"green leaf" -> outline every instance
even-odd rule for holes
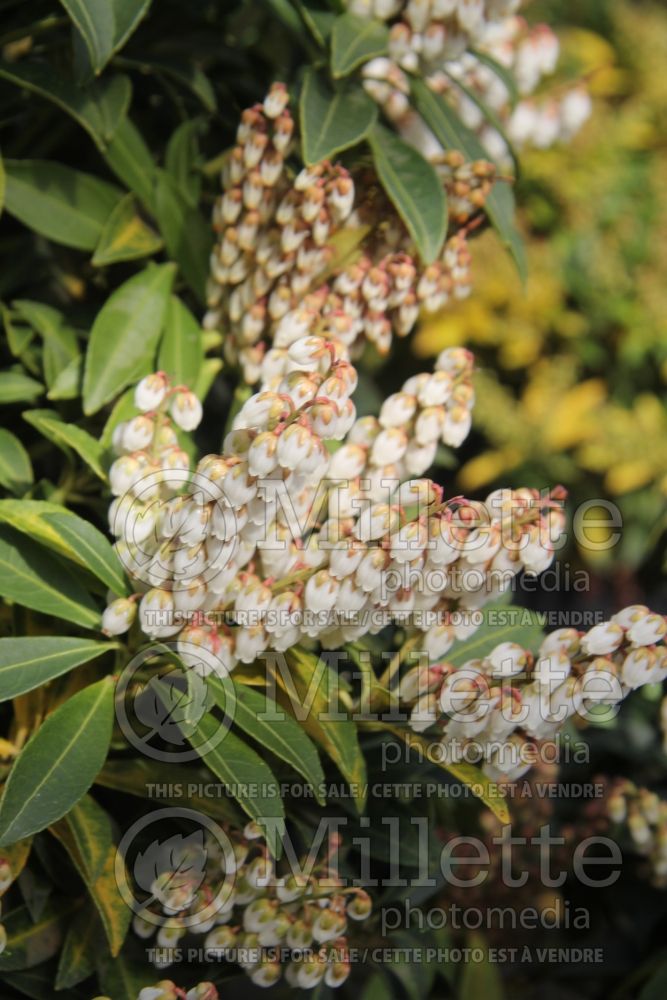
[[[78,122],[88,133],[100,150],[105,149],[127,112],[131,97],[131,82],[126,75],[108,76],[85,88],[80,87],[47,64],[24,60],[12,63],[0,61],[0,77],[18,86],[33,92],[54,103]]]
[[[91,66],[96,74],[100,73],[114,53],[120,49],[135,29],[150,5],[150,0],[60,0],[81,35],[87,50]]]
[[[308,0],[294,0],[304,22],[309,29],[314,39],[323,48],[331,34],[337,16],[332,10],[319,6]]]
[[[365,138],[377,120],[378,112],[377,105],[358,84],[340,85],[333,92],[322,76],[312,69],[308,69],[305,75],[300,102],[300,119],[304,160],[309,165],[331,158],[337,153],[359,143]]]
[[[68,812],[90,787],[104,762],[111,738],[113,718],[113,679],[106,677],[78,692],[49,715],[18,756],[9,774],[0,805],[0,845],[13,842],[45,828]]]
[[[306,717],[298,720],[309,735],[324,749],[351,786],[358,809],[362,812],[366,791],[366,763],[359,744],[357,728],[351,718],[327,719],[326,716],[335,700],[332,690],[338,682],[338,675],[321,660],[297,646],[287,652],[287,662],[290,668],[288,684],[279,672],[277,679],[288,697],[282,702],[309,708]]]
[[[37,611],[69,621],[87,628],[100,628],[100,614],[91,597],[78,578],[64,563],[30,539],[8,527],[0,525],[0,596]]]
[[[59,0],[81,35],[87,50],[91,66],[97,75],[106,64],[112,54],[114,30],[115,29],[113,7],[107,0]]]
[[[487,53],[478,49],[471,49],[472,54],[481,62],[493,71],[503,83],[507,91],[511,107],[514,108],[520,97],[516,81],[511,71]]]
[[[415,106],[438,141],[447,150],[455,149],[461,151],[470,160],[489,158],[477,136],[461,122],[455,112],[447,102],[433,93],[422,81],[414,79],[412,83],[412,95]],[[511,253],[522,281],[526,280],[527,271],[523,243],[515,225],[515,214],[514,195],[509,185],[503,182],[495,182],[485,204],[486,213],[501,239]]]
[[[415,243],[424,263],[431,263],[437,258],[442,248],[447,230],[447,203],[444,188],[434,168],[415,150],[392,132],[377,124],[370,133],[369,139],[378,176],[387,194],[400,215]]]
[[[104,449],[101,443],[81,428],[73,424],[66,424],[55,411],[38,409],[24,411],[23,419],[33,426],[48,439],[66,452],[71,449],[78,454],[100,479],[106,482],[107,476],[102,464]]]
[[[537,613],[525,608],[496,602],[482,610],[483,622],[469,639],[455,643],[450,651],[443,659],[448,663],[459,666],[471,659],[484,658],[499,644],[508,640],[535,652],[544,638],[544,631]]]
[[[122,953],[115,958],[105,955],[100,955],[98,959],[98,973],[101,987],[105,995],[111,998],[122,1000],[135,1000],[144,987],[154,986],[156,981],[155,971],[146,960],[136,961]]]
[[[121,196],[119,189],[93,176],[52,161],[40,160],[7,160],[7,188],[6,203],[7,211],[36,232],[61,244],[83,250],[93,250],[99,241],[105,221]]]
[[[154,178],[156,166],[149,149],[138,130],[129,118],[125,118],[117,129],[112,140],[107,146],[103,154],[108,165],[116,175],[131,191],[135,193],[146,208],[152,211]]]
[[[29,969],[46,961],[58,952],[63,939],[67,920],[77,907],[77,901],[61,901],[57,903],[49,902],[39,920],[33,923],[27,906],[21,906],[3,916],[3,923],[7,932],[8,940],[6,949],[0,956],[0,972]]]
[[[120,200],[107,219],[101,234],[92,259],[92,264],[99,267],[152,255],[162,248],[162,241],[152,228],[144,222],[137,210],[133,194],[129,194]]]
[[[79,858],[88,879],[94,881],[101,875],[106,864],[109,852],[113,845],[111,821],[108,815],[89,794],[85,794],[59,823],[67,825],[77,849]]]
[[[151,789],[155,784],[165,782],[173,787],[193,781],[193,771],[189,766],[183,765],[167,764],[138,756],[130,761],[126,758],[118,760],[107,760],[104,767],[95,779],[96,784],[130,795],[146,799],[151,797]],[[241,814],[230,798],[222,797],[213,799],[199,796],[196,792],[188,796],[188,803],[191,808],[205,813],[211,818],[238,826],[243,822]],[[173,797],[166,796],[161,800],[164,805],[182,806],[182,801],[177,795]]]
[[[88,904],[75,914],[68,928],[59,959],[55,985],[57,991],[66,989],[76,985],[91,976],[95,970],[98,941],[101,929],[99,919],[91,904]]]
[[[19,494],[28,489],[33,482],[34,478],[30,457],[19,439],[8,430],[0,427],[0,484],[14,493]]]
[[[320,790],[325,778],[316,749],[297,722],[280,707],[262,693],[242,684],[235,684],[234,724],[268,750],[287,763],[309,782],[319,803],[324,805]],[[209,678],[209,686],[212,690],[217,703],[225,711],[225,687]],[[283,718],[264,720],[260,716],[277,711]]]
[[[163,170],[158,170],[154,194],[154,211],[170,257],[177,262],[184,279],[203,304],[205,300],[205,289],[208,276],[210,251],[213,243],[212,230],[199,211],[190,206],[169,173]]]
[[[78,355],[62,369],[53,381],[47,394],[47,398],[52,401],[68,400],[80,397],[84,360],[83,355]]]
[[[119,891],[115,876],[116,847],[110,842],[102,859],[102,867],[95,875],[91,875],[88,866],[88,859],[83,856],[71,826],[63,819],[51,826],[50,830],[64,846],[83,880],[101,919],[112,955],[118,955],[128,931],[132,913]]]
[[[331,44],[331,65],[332,75],[336,78],[348,75],[360,65],[377,56],[385,55],[388,49],[389,31],[385,24],[374,18],[364,18],[351,13],[346,13],[337,17],[333,25]]]
[[[0,637],[0,701],[5,701],[32,690],[73,669],[119,647],[117,643],[101,642],[72,637],[45,636]]]
[[[17,369],[7,369],[0,372],[0,404],[7,404],[18,402],[34,402],[44,391],[44,387],[38,382]]]
[[[158,368],[166,372],[175,383],[184,384],[193,389],[196,384],[204,358],[201,326],[182,301],[177,296],[170,296],[165,323],[165,330],[161,343],[158,358]]]
[[[201,173],[200,169],[199,136],[203,126],[199,119],[184,121],[174,132],[170,138],[165,155],[165,165],[168,172],[173,178],[189,205],[196,208],[198,204],[201,190]]]
[[[205,714],[198,724],[193,745],[211,771],[228,786],[230,794],[238,801],[244,811],[264,828],[269,848],[274,856],[279,857],[284,829],[284,809],[277,780],[268,766],[257,753],[232,732],[227,732],[222,740],[215,744],[220,722],[210,714]],[[207,751],[203,750],[202,743],[211,745]],[[186,738],[191,735],[186,730]]]
[[[44,375],[48,386],[51,387],[60,372],[80,355],[76,332],[66,324],[62,312],[44,303],[27,300],[13,300],[12,305],[18,316],[31,325],[44,341],[43,362]]]
[[[163,325],[175,270],[172,264],[152,265],[135,275],[114,291],[96,317],[91,332],[86,357],[83,388],[84,396],[84,413],[90,414],[95,412],[132,382],[136,381],[153,369],[155,353]]]
[[[153,56],[148,60],[131,60],[125,57],[124,61],[125,65],[135,68],[144,74],[148,71],[153,71],[156,76],[166,75],[189,90],[202,104],[209,113],[215,112],[217,108],[217,102],[214,88],[210,80],[202,70],[190,60],[171,58],[157,58]]]
[[[126,595],[128,590],[119,558],[107,538],[92,524],[61,505],[46,501],[27,499],[17,500],[0,498],[0,520],[31,537],[88,570],[116,594]]]
[[[4,206],[5,193],[6,181],[6,175],[3,160],[0,154],[0,217]]]
[[[9,349],[13,357],[18,358],[22,358],[33,339],[35,335],[34,330],[29,327],[15,323],[15,318],[5,304],[0,302],[0,311],[7,340]]]
[[[504,825],[510,822],[510,815],[502,788],[495,782],[488,778],[480,768],[475,765],[466,763],[444,763],[441,754],[436,754],[434,760],[432,753],[433,742],[408,729],[390,725],[385,728],[403,742],[408,748],[419,751],[421,758],[437,765],[471,789],[472,794],[479,798]]]

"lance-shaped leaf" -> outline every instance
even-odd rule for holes
[[[234,723],[265,748],[287,763],[309,782],[319,803],[324,805],[319,788],[324,782],[324,775],[316,749],[299,724],[278,705],[263,694],[242,684],[235,684]],[[208,679],[217,703],[224,711],[226,706],[225,687],[214,680]],[[278,717],[264,719],[266,715]]]
[[[79,846],[67,821],[64,819],[50,826],[51,831],[63,845],[82,878],[97,910],[103,925],[112,955],[117,955],[121,948],[128,930],[131,918],[131,911],[119,891],[115,876],[116,847],[112,844],[107,848],[102,868],[97,875],[91,876],[86,860],[81,854]]]
[[[350,13],[345,13],[335,19],[331,35],[331,65],[332,75],[336,78],[348,75],[360,65],[377,56],[383,55],[388,51],[389,32],[384,23],[374,18],[366,18]]]
[[[194,734],[197,724],[207,709],[208,687],[203,678],[191,669],[186,672],[177,667],[167,673],[154,677],[135,694],[133,706],[135,716],[149,731],[146,740],[157,734],[163,739],[173,744],[181,745]]]
[[[453,108],[442,98],[436,95],[420,80],[413,80],[411,93],[416,107],[443,148],[460,150],[469,160],[488,159],[488,155],[477,136],[461,122]],[[514,196],[508,183],[495,182],[486,200],[485,211],[501,239],[511,253],[522,281],[526,280],[526,267],[525,252],[521,238],[516,228]]]
[[[92,524],[61,505],[41,500],[8,500],[0,500],[0,520],[43,544],[88,570],[116,594],[125,595],[128,590],[118,556],[106,537]]]
[[[204,358],[204,353],[201,326],[185,304],[177,296],[170,296],[165,323],[165,330],[161,343],[158,358],[158,366],[160,370],[166,372],[176,384],[184,384],[191,388],[195,387]]]
[[[442,248],[447,230],[447,202],[444,187],[435,170],[420,153],[386,128],[376,124],[369,135],[369,139],[380,181],[406,226],[416,245],[420,256],[425,263],[431,263],[437,258]]]
[[[47,438],[67,453],[70,449],[78,454],[102,481],[106,482],[107,478],[106,473],[102,465],[104,450],[103,444],[82,428],[72,424],[65,423],[55,411],[39,409],[25,411],[21,416]]]
[[[80,862],[86,874],[87,879],[93,882],[101,875],[107,862],[109,852],[113,845],[111,821],[109,816],[90,795],[86,793],[56,826],[62,824],[66,826],[77,849]]]
[[[205,289],[208,273],[209,259],[212,243],[212,233],[210,227],[198,209],[192,207],[182,193],[172,176],[164,170],[157,170],[154,197],[154,213],[167,247],[170,257],[176,261],[185,280],[201,302],[205,302]]]
[[[297,716],[299,722],[310,736],[323,748],[349,783],[359,811],[363,810],[366,794],[366,765],[359,743],[357,729],[353,721],[344,715],[337,704],[338,676],[325,662],[297,646],[290,650],[287,655],[288,673],[278,669],[276,679],[285,693],[283,704],[304,713]]]
[[[13,842],[45,828],[68,812],[91,786],[104,761],[110,743],[113,719],[113,679],[106,677],[78,692],[49,715],[18,756],[9,774],[0,805],[0,845]]]
[[[121,197],[121,191],[105,181],[57,162],[42,160],[6,160],[7,173],[6,207],[8,212],[34,231],[58,243],[83,250],[93,250],[98,242],[107,218]]]
[[[118,648],[118,644],[65,636],[23,636],[0,638],[0,702],[30,691],[76,667]]]
[[[336,154],[359,143],[367,136],[377,119],[378,112],[376,104],[358,84],[338,85],[334,91],[322,76],[313,69],[307,69],[300,99],[300,119],[304,161],[309,165],[331,158]]]
[[[59,958],[55,986],[56,991],[64,990],[74,986],[91,976],[95,970],[99,940],[102,930],[100,920],[92,904],[88,901],[74,916],[68,928]]]
[[[125,118],[117,129],[112,140],[107,146],[104,152],[104,158],[110,168],[116,175],[131,191],[135,193],[146,208],[151,210],[153,201],[153,188],[156,165],[149,149],[139,131],[129,118]]]
[[[34,478],[30,457],[19,439],[12,432],[0,427],[0,485],[14,493],[21,493],[28,489]]]
[[[282,849],[282,838],[284,834],[284,809],[277,780],[268,766],[260,756],[231,731],[226,732],[221,741],[216,739],[221,723],[211,714],[206,714],[197,725],[195,737],[190,741],[208,767],[227,787],[230,795],[236,799],[246,813],[263,827],[269,848],[274,856],[279,857]]]
[[[41,546],[5,525],[0,525],[0,595],[23,606],[72,622],[86,628],[99,628],[101,614],[77,575],[70,570],[61,560]]]
[[[98,314],[93,325],[87,350],[83,384],[84,398],[84,411],[88,414],[94,413],[132,382],[136,381],[152,370],[157,346],[163,327],[169,296],[176,269],[173,264],[151,265],[121,285],[109,298]]]

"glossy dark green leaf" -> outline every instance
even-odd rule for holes
[[[138,380],[153,369],[157,345],[162,331],[175,270],[173,264],[151,265],[125,282],[109,298],[96,317],[91,332],[86,357],[84,376],[84,410],[87,414],[94,413],[131,383]]]
[[[90,787],[103,764],[108,750],[113,722],[113,681],[111,677],[106,678],[79,691],[50,714],[25,746],[12,766],[0,804],[0,845],[13,842],[45,828],[68,812]]]
[[[36,688],[82,664],[87,663],[119,647],[117,643],[101,642],[73,637],[47,636],[0,637],[0,701],[8,700]]]
[[[337,153],[359,143],[367,136],[377,119],[377,106],[359,84],[340,85],[333,91],[324,78],[313,69],[308,69],[305,75],[300,101],[300,120],[304,160],[308,164],[313,164],[332,157]]]
[[[78,340],[75,330],[67,324],[63,315],[60,311],[44,303],[30,300],[14,300],[11,307],[19,317],[30,325],[44,340],[43,357],[43,370],[47,385],[51,387],[61,372],[80,355]]]
[[[380,181],[406,226],[415,243],[420,256],[425,263],[431,263],[437,258],[442,248],[447,230],[447,203],[444,188],[434,168],[415,150],[392,132],[377,124],[370,133],[369,138],[375,165]]]
[[[88,903],[74,915],[73,919],[69,922],[62,949],[59,958],[55,986],[57,991],[64,990],[74,986],[91,976],[95,970],[97,953],[102,930],[99,919],[92,905]]]
[[[0,61],[0,76],[12,83],[33,92],[54,103],[78,122],[88,133],[99,148],[103,151],[126,115],[131,99],[131,82],[126,75],[107,76],[84,88],[80,87],[44,62],[22,60],[14,63]]]
[[[194,119],[182,123],[170,137],[165,154],[165,165],[166,169],[191,207],[196,207],[199,201],[202,177],[200,167],[199,137],[202,127],[200,120]]]
[[[235,684],[236,701],[234,711],[234,723],[263,747],[287,763],[309,783],[319,803],[324,805],[319,788],[324,782],[324,775],[316,749],[299,724],[281,708],[259,691],[242,684]],[[210,682],[216,701],[224,711],[225,707],[225,694],[224,687],[215,682]],[[277,712],[283,718],[263,719],[263,715]]]
[[[6,164],[7,172],[7,188],[6,203],[7,211],[33,230],[61,244],[83,250],[93,250],[98,242],[107,218],[121,197],[121,192],[114,186],[93,176],[52,161],[38,160],[7,160]]]
[[[238,802],[247,815],[264,827],[269,848],[274,856],[280,856],[282,838],[284,831],[284,809],[278,782],[268,766],[257,753],[232,732],[227,732],[217,744],[216,737],[220,723],[210,713],[200,720],[193,745],[211,771],[228,786],[229,792]],[[199,752],[203,743],[210,745],[206,752]]]
[[[74,623],[86,628],[100,628],[100,613],[94,602],[76,574],[57,557],[27,537],[5,525],[0,525],[0,596],[24,606]]]
[[[360,65],[375,57],[386,54],[388,49],[389,31],[383,22],[374,18],[365,18],[348,12],[339,16],[334,22],[331,37],[331,65],[332,75],[336,78],[348,75]]]

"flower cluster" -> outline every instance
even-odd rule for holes
[[[354,183],[344,167],[324,162],[291,177],[285,165],[295,126],[288,106],[288,92],[283,84],[274,83],[263,104],[244,110],[237,133],[237,142],[226,160],[222,176],[223,193],[214,207],[213,226],[218,240],[212,254],[207,299],[209,310],[204,320],[205,328],[225,330],[225,350],[229,361],[242,364],[248,383],[258,382],[262,352],[261,342],[268,331],[304,298],[332,260],[331,238],[348,218],[354,205]]]
[[[655,793],[644,787],[637,787],[630,779],[616,779],[607,799],[608,816],[612,823],[623,825],[638,853],[646,858],[648,862],[651,882],[658,888],[667,888],[667,803]]]
[[[492,21],[479,18],[472,45],[465,31],[453,31],[438,20],[430,20],[434,4],[407,4],[404,18],[391,28],[388,56],[371,59],[362,69],[365,89],[380,104],[406,140],[412,142],[429,159],[437,159],[442,153],[441,147],[420,116],[409,104],[410,74],[419,71],[431,89],[451,103],[466,126],[477,132],[490,157],[504,165],[511,166],[508,138],[516,150],[531,145],[545,149],[560,140],[570,140],[579,130],[591,113],[591,99],[583,83],[568,87],[561,93],[537,97],[532,96],[543,79],[555,71],[559,54],[559,41],[547,25],[541,24],[531,27],[521,18],[512,14],[520,4],[493,5],[495,15]],[[515,100],[507,82],[507,71],[515,78],[519,99]],[[459,5],[464,10],[484,7],[480,3]],[[490,121],[485,109],[491,112],[496,121]],[[382,16],[371,10],[368,15]]]
[[[400,683],[399,697],[412,708],[410,724],[415,731],[424,731],[435,725],[442,734],[442,742],[452,759],[470,759],[473,752],[483,762],[486,774],[499,780],[515,780],[534,764],[536,741],[555,738],[566,721],[577,713],[585,719],[600,706],[616,707],[633,689],[667,679],[667,620],[643,606],[630,606],[583,634],[572,628],[559,629],[545,638],[536,657],[515,642],[502,642],[482,658],[468,661],[457,668],[445,661],[430,663],[410,670]],[[430,662],[444,656],[453,637],[444,630],[425,643]]]
[[[169,435],[165,435],[167,464],[161,448],[142,442],[152,452],[144,464],[141,452],[122,455],[112,467],[112,489],[128,491],[112,503],[110,522],[123,563],[142,589],[131,598],[114,601],[104,614],[104,629],[111,635],[126,630],[133,620],[137,597],[141,627],[153,639],[177,635],[183,660],[203,671],[230,671],[238,661],[249,663],[265,650],[284,651],[308,636],[331,648],[398,621],[427,631],[427,641],[442,645],[443,635],[469,634],[469,627],[445,625],[453,609],[477,609],[504,590],[520,570],[538,574],[549,565],[564,524],[560,490],[543,497],[531,490],[499,491],[480,505],[459,497],[444,502],[441,486],[420,477],[433,462],[439,441],[457,447],[469,433],[473,358],[465,349],[448,349],[439,356],[434,373],[415,376],[385,402],[378,417],[356,418],[351,396],[358,378],[342,342],[309,335],[296,341],[278,357],[273,349],[271,379],[241,407],[225,440],[223,454],[204,456],[193,473],[172,467]],[[151,376],[137,388],[137,403],[155,406],[144,394],[159,376]],[[122,427],[117,439],[128,447],[127,430]]]
[[[503,20],[516,11],[522,0],[406,0],[347,0],[348,9],[359,16],[375,18],[392,23],[389,36],[390,55],[408,72],[427,71],[462,55],[468,47],[473,47],[484,39],[491,25]]]
[[[160,873],[151,887],[153,902],[133,920],[134,933],[147,940],[157,931],[155,965],[164,969],[174,961],[172,952],[187,933],[203,935],[206,960],[237,962],[256,986],[267,987],[277,983],[283,976],[291,987],[310,989],[322,981],[329,987],[338,987],[347,979],[350,969],[347,939],[348,923],[367,920],[373,907],[369,895],[361,889],[344,889],[329,855],[307,874],[278,876],[258,825],[250,822],[243,830],[228,829],[224,846],[210,835],[204,844],[188,848],[189,869],[197,874],[190,880],[167,870]],[[332,844],[335,856],[339,844]]]
[[[346,344],[355,358],[368,340],[384,355],[389,349],[393,334],[405,336],[414,328],[420,309],[434,313],[451,300],[467,295],[470,288],[470,256],[463,226],[480,211],[495,179],[495,168],[485,160],[468,163],[460,153],[451,150],[436,157],[435,164],[449,198],[452,231],[437,260],[426,266],[419,261],[406,228],[371,172],[362,171],[356,182],[343,166],[325,161],[292,174],[285,161],[295,129],[284,84],[274,84],[263,104],[244,110],[235,145],[226,161],[222,177],[223,193],[215,205],[213,216],[216,244],[211,260],[204,328],[225,330],[224,350],[229,363],[240,364],[246,383],[266,382],[273,367],[265,357],[267,345],[283,352],[295,340],[308,334],[334,336]]]

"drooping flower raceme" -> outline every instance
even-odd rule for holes
[[[631,606],[582,634],[573,628],[562,628],[546,636],[536,656],[512,641],[500,643],[485,656],[455,667],[447,662],[446,653],[454,638],[441,628],[426,636],[423,644],[428,661],[406,673],[399,686],[399,698],[411,708],[410,725],[419,732],[436,728],[450,760],[481,760],[488,776],[505,781],[520,777],[534,764],[538,741],[555,739],[567,720],[576,715],[585,720],[602,706],[613,709],[633,690],[644,685],[660,683],[667,678],[667,620],[643,606]]]

